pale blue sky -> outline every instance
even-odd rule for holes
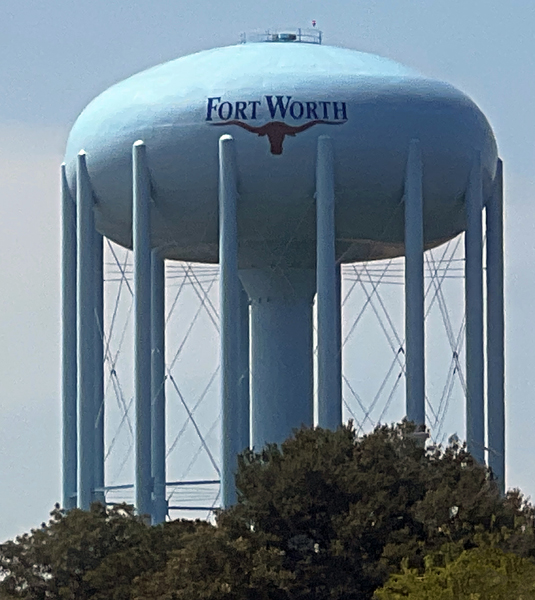
[[[400,0],[308,2],[197,1],[189,3],[158,0],[142,3],[119,0],[97,0],[87,3],[64,0],[3,0],[0,7],[0,282],[0,540],[14,535],[42,522],[59,494],[59,220],[58,171],[68,130],[86,103],[114,82],[154,64],[196,51],[237,42],[240,32],[275,26],[307,26],[315,18],[327,43],[381,54],[411,66],[430,76],[446,80],[470,95],[486,114],[495,131],[506,174],[508,441],[508,484],[535,496],[532,423],[535,419],[533,352],[533,310],[535,246],[534,223],[535,161],[535,3],[531,0]]]

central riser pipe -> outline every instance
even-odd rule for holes
[[[251,395],[252,446],[258,451],[267,443],[281,443],[292,434],[292,430],[303,425],[310,427],[313,422],[313,325],[312,304],[315,291],[315,271],[310,269],[290,269],[283,271],[256,269],[240,270],[240,277],[251,301]]]

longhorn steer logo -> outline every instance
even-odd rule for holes
[[[347,103],[343,101],[325,100],[303,100],[295,99],[290,95],[266,95],[262,99],[245,101],[241,100],[234,101],[222,100],[221,96],[207,97],[206,116],[205,120],[208,124],[216,126],[226,126],[231,125],[240,127],[261,137],[267,136],[272,155],[281,155],[283,151],[283,144],[286,136],[294,136],[316,125],[322,124],[329,125],[339,125],[347,122],[348,118]],[[265,124],[259,126],[251,124],[259,121],[268,120]],[[286,122],[290,119],[296,124],[291,125]]]
[[[270,143],[270,149],[272,154],[277,155],[281,155],[283,151],[283,143],[286,136],[294,137],[295,135],[304,131],[318,124],[339,125],[343,123],[342,121],[313,120],[299,126],[293,126],[281,121],[275,121],[269,122],[261,126],[252,126],[245,122],[234,120],[215,123],[211,124],[217,126],[236,125],[252,133],[254,133],[260,137],[267,136]]]

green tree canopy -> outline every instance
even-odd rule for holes
[[[231,536],[224,528],[218,527],[211,530],[198,530],[189,536],[183,548],[172,553],[164,569],[156,574],[150,573],[136,580],[133,589],[132,597],[136,600],[265,600],[286,600],[292,597],[291,592],[295,586],[296,575],[284,568],[281,554],[275,544],[269,544],[260,536],[250,531],[238,536]]]
[[[259,453],[247,452],[241,457],[238,478],[239,500],[238,505],[220,514],[218,524],[235,537],[250,529],[267,537],[270,547],[276,547],[283,555],[283,568],[296,575],[289,597],[362,598],[369,598],[391,573],[399,569],[404,558],[412,568],[423,568],[425,556],[438,550],[445,543],[457,543],[467,547],[476,544],[475,536],[482,532],[493,533],[504,546],[516,544],[529,554],[535,548],[531,510],[518,495],[504,501],[486,469],[474,462],[464,446],[452,442],[445,450],[434,448],[426,450],[415,442],[412,425],[406,423],[395,427],[382,427],[359,439],[351,425],[336,431],[302,429],[279,447],[271,446]]]
[[[535,564],[531,561],[511,553],[505,553],[497,548],[483,547],[465,551],[454,561],[442,567],[429,566],[421,576],[416,570],[405,569],[403,573],[392,575],[386,585],[375,593],[374,600],[535,600]]]
[[[73,510],[67,516],[56,509],[49,524],[0,546],[0,592],[12,598],[36,599],[153,600],[260,600],[321,599],[368,600],[391,576],[404,568],[408,578],[425,572],[426,561],[447,551],[453,560],[469,549],[495,547],[529,560],[535,555],[534,510],[517,491],[502,499],[489,471],[474,462],[464,446],[454,442],[444,449],[421,447],[415,440],[411,423],[381,428],[359,438],[351,425],[334,432],[320,429],[301,429],[279,447],[272,445],[259,452],[248,451],[240,456],[237,478],[238,504],[218,513],[216,526],[203,522],[177,521],[151,528],[127,506],[108,508],[96,505],[88,512]]]
[[[66,600],[126,600],[131,598],[131,585],[135,577],[147,571],[157,571],[165,567],[170,551],[180,548],[183,536],[199,528],[210,528],[209,523],[188,521],[176,521],[154,528],[147,526],[142,518],[135,515],[132,506],[123,505],[106,508],[96,502],[89,511],[73,510],[66,515],[56,507],[52,514],[49,523],[0,546],[0,592],[8,598],[21,598],[29,600],[61,599]]]

